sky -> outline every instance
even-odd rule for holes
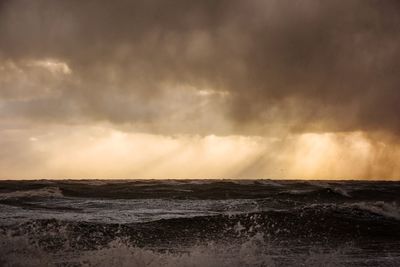
[[[400,1],[356,0],[339,1],[317,0],[136,0],[132,1],[80,0],[0,0],[0,179],[79,178],[257,178],[280,179],[354,179],[399,180],[400,174]]]

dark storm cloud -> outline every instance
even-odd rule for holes
[[[173,91],[182,94],[177,88],[182,85],[225,92],[230,96],[218,104],[229,106],[226,117],[236,127],[235,131],[254,131],[283,124],[295,131],[325,131],[384,130],[396,133],[400,132],[400,47],[400,6],[398,1],[325,1],[321,0],[303,1],[220,0],[210,1],[52,1],[40,0],[36,1],[0,1],[0,59],[4,61],[23,62],[27,60],[55,59],[66,63],[72,71],[69,78],[55,89],[58,93],[47,98],[35,99],[16,104],[9,102],[1,107],[8,115],[13,113],[38,118],[53,116],[58,119],[83,116],[93,120],[108,120],[112,122],[145,122],[156,124],[174,112],[188,113],[178,124],[196,117],[196,112],[190,112],[190,106],[173,111],[167,105],[178,105],[179,99],[167,96]],[[218,99],[220,94],[211,94],[210,98]]]

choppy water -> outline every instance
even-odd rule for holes
[[[192,180],[188,181],[121,180],[47,181],[0,181],[0,266],[400,266],[400,182],[314,182],[257,180],[233,181]]]

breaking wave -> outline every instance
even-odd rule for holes
[[[0,249],[2,253],[0,257],[0,265],[17,267],[21,266],[105,266],[135,266],[139,267],[146,266],[156,267],[160,266],[173,267],[177,266],[204,267],[272,266],[345,266],[346,254],[352,248],[345,248],[313,247],[294,254],[289,249],[268,242],[265,236],[261,234],[257,234],[238,243],[223,241],[214,241],[188,246],[179,246],[172,249],[142,247],[133,245],[125,239],[117,238],[104,245],[89,249],[81,249],[78,253],[70,248],[68,242],[64,242],[62,250],[54,251],[43,249],[39,242],[30,240],[25,237],[13,237],[1,234]]]

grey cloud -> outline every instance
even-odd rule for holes
[[[107,120],[117,123],[142,123],[156,125],[170,118],[177,132],[184,130],[184,125],[199,116],[195,108],[202,101],[200,97],[182,97],[183,101],[194,101],[191,106],[172,101],[168,94],[186,95],[182,85],[228,92],[230,96],[222,100],[216,95],[204,110],[220,113],[234,126],[232,131],[260,133],[266,128],[284,125],[294,132],[327,131],[382,130],[395,133],[400,132],[400,79],[398,75],[400,71],[400,6],[398,1],[355,0],[335,2],[322,0],[302,1],[221,0],[211,1],[57,1],[42,0],[38,1],[0,1],[0,56],[3,60],[20,61],[34,59],[56,59],[65,62],[71,69],[70,81],[58,85],[62,93],[57,97],[36,102],[8,104],[8,117],[13,112],[37,118],[50,114],[57,119],[85,117],[90,120]],[[191,130],[201,132],[217,130],[217,126],[201,122]],[[180,109],[169,109],[169,105],[177,105]],[[178,117],[180,113],[191,114]]]

